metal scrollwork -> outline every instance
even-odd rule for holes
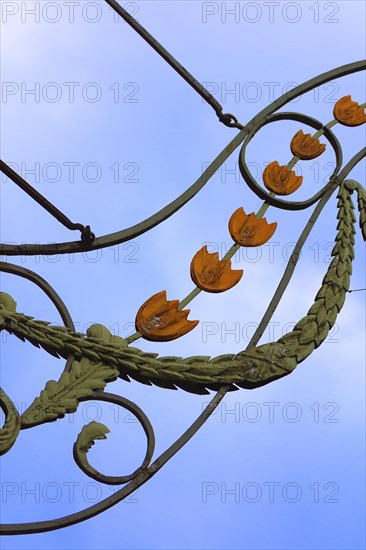
[[[153,428],[149,420],[145,414],[137,405],[123,397],[113,394],[105,392],[94,392],[92,398],[94,400],[106,401],[122,407],[131,412],[139,421],[145,433],[147,440],[147,450],[142,464],[131,474],[123,476],[107,476],[100,473],[89,465],[87,454],[95,439],[105,439],[109,429],[104,425],[96,422],[92,422],[85,426],[80,433],[75,443],[73,452],[75,461],[85,474],[99,482],[114,485],[122,485],[134,479],[141,473],[146,472],[154,454],[155,444],[155,437]]]
[[[341,146],[338,140],[332,131],[325,124],[325,126],[319,121],[313,118],[300,113],[280,112],[267,117],[260,126],[257,127],[248,134],[242,146],[239,157],[239,166],[241,174],[249,187],[257,196],[272,206],[283,209],[294,210],[301,210],[310,207],[318,201],[332,184],[341,168],[343,159]],[[336,159],[336,166],[327,184],[312,197],[304,201],[296,202],[276,198],[273,194],[268,193],[261,188],[251,174],[246,164],[245,157],[247,146],[261,128],[267,124],[282,120],[292,120],[304,123],[318,130],[323,130],[325,136],[329,141],[335,153]]]
[[[347,96],[338,102],[334,111],[335,119],[324,125],[320,121],[300,113],[276,112],[293,99],[326,82],[365,69],[365,61],[349,64],[314,78],[285,94],[263,110],[246,125],[242,125],[234,115],[223,114],[221,105],[114,0],[106,0],[214,109],[221,122],[240,131],[190,188],[173,202],[141,223],[115,233],[94,238],[89,226],[74,224],[47,201],[31,189],[2,163],[0,168],[60,221],[82,231],[81,241],[52,244],[1,245],[0,253],[8,255],[61,254],[94,250],[127,241],[148,231],[173,215],[198,193],[233,151],[241,145],[239,164],[242,177],[249,187],[264,203],[256,214],[247,214],[240,207],[230,219],[229,229],[235,243],[224,258],[208,257],[207,249],[198,251],[191,266],[191,276],[197,287],[183,300],[168,301],[165,291],[159,292],[142,305],[136,317],[136,334],[126,339],[115,336],[101,324],[93,324],[86,333],[77,332],[67,308],[53,288],[34,272],[6,262],[0,262],[1,271],[28,279],[46,293],[61,315],[64,326],[53,325],[17,311],[15,299],[5,293],[0,293],[0,329],[67,361],[58,380],[50,380],[21,416],[11,399],[0,388],[0,406],[6,417],[0,432],[0,455],[9,452],[23,430],[60,419],[77,410],[80,403],[91,399],[112,403],[128,410],[137,418],[146,436],[147,448],[142,462],[130,475],[106,476],[90,465],[88,453],[96,439],[105,439],[109,429],[104,424],[92,422],[83,427],[73,447],[74,460],[83,473],[101,483],[124,486],[112,496],[84,510],[58,519],[31,523],[1,525],[1,534],[28,534],[63,528],[86,520],[106,510],[124,499],[158,472],[190,439],[214,411],[228,391],[257,388],[288,375],[323,343],[337,319],[350,289],[356,225],[352,195],[357,193],[359,226],[366,241],[366,192],[359,182],[348,178],[351,171],[366,156],[366,148],[360,151],[343,167],[342,148],[331,127],[338,123],[353,126],[366,121],[362,108]],[[191,357],[161,356],[154,352],[146,352],[130,344],[141,337],[154,341],[172,340],[192,330],[199,322],[187,320],[188,311],[183,309],[200,291],[223,292],[239,282],[241,273],[231,271],[230,260],[241,246],[260,246],[270,238],[276,228],[276,223],[268,224],[263,215],[269,207],[296,211],[306,209],[316,204],[298,240],[274,295],[247,348],[236,354]],[[317,156],[326,148],[316,140],[323,135],[334,150],[336,166],[326,185],[307,200],[295,202],[278,198],[274,191],[266,192],[250,173],[245,158],[247,146],[264,125],[283,120],[294,120],[317,130],[314,136],[304,136],[301,129],[291,142],[294,156],[285,169],[274,163],[284,194],[293,192],[285,184],[295,163],[301,158],[302,147]],[[337,190],[337,231],[331,255],[332,259],[313,302],[305,316],[299,320],[291,331],[276,341],[257,345],[284,293],[294,271],[302,248],[324,207]],[[179,389],[198,394],[216,393],[207,407],[179,439],[154,460],[155,436],[151,423],[140,407],[123,397],[105,391],[106,385],[118,378],[169,389]],[[301,182],[294,174],[290,177],[298,186]]]

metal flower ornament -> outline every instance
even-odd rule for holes
[[[357,220],[364,239],[366,239],[366,192],[360,183],[348,177],[353,168],[365,157],[366,149],[361,150],[343,166],[341,146],[331,128],[337,124],[354,127],[365,123],[364,104],[360,104],[349,95],[336,102],[331,120],[325,123],[300,113],[278,111],[287,103],[324,83],[366,69],[364,61],[349,64],[315,77],[285,94],[243,126],[234,115],[223,113],[221,105],[138,23],[114,0],[105,1],[138,32],[214,109],[221,122],[239,132],[192,186],[173,202],[143,222],[109,235],[95,236],[89,226],[71,222],[68,218],[1,160],[1,171],[69,229],[81,231],[81,240],[54,244],[1,245],[1,253],[7,256],[66,253],[76,254],[125,242],[142,234],[170,217],[200,191],[213,174],[240,145],[239,164],[242,177],[251,189],[263,202],[257,212],[247,212],[246,204],[240,204],[228,220],[228,234],[232,239],[232,246],[223,258],[204,247],[196,252],[187,270],[196,288],[182,300],[168,296],[163,288],[144,302],[138,310],[135,319],[136,333],[125,339],[112,335],[104,325],[94,324],[85,334],[77,332],[65,304],[49,284],[35,273],[11,263],[1,262],[2,271],[29,279],[43,290],[61,314],[65,326],[56,326],[18,311],[15,299],[6,293],[0,293],[0,329],[34,345],[57,357],[66,359],[66,365],[59,379],[48,381],[27,410],[20,414],[9,396],[1,388],[0,403],[6,418],[0,433],[0,454],[8,453],[21,435],[21,431],[62,418],[76,411],[80,403],[89,399],[109,402],[125,408],[136,416],[146,433],[147,449],[143,462],[132,473],[117,477],[103,475],[90,465],[87,454],[96,439],[106,439],[109,427],[93,421],[82,429],[74,445],[73,453],[76,463],[86,475],[102,483],[125,485],[112,496],[86,509],[58,519],[30,523],[1,525],[1,534],[28,534],[63,528],[88,519],[106,510],[125,498],[148,480],[191,438],[213,412],[228,391],[257,388],[288,375],[323,343],[334,324],[349,291]],[[239,353],[209,358],[205,356],[177,357],[142,351],[131,344],[140,338],[155,342],[170,341],[181,337],[196,328],[199,322],[186,306],[201,292],[215,294],[229,290],[251,274],[232,269],[231,260],[241,247],[260,247],[270,240],[277,228],[276,209],[302,210],[315,206],[298,240],[276,291],[247,348]],[[331,261],[313,303],[291,331],[278,340],[262,345],[258,343],[280,301],[295,268],[303,245],[326,204],[334,193],[338,194],[336,231]],[[185,433],[159,457],[154,457],[154,430],[148,418],[138,406],[125,398],[105,391],[106,385],[119,377],[169,389],[180,389],[199,394],[216,393],[207,408]],[[300,124],[295,136],[289,136],[289,163],[284,165],[274,158],[263,172],[263,186],[254,179],[246,163],[246,150],[250,141],[263,126],[281,120],[293,120]],[[294,165],[320,156],[330,144],[335,153],[336,167],[327,184],[309,199],[299,202],[278,198],[291,195],[303,184],[303,177],[295,175]],[[357,195],[357,217],[352,199]],[[306,133],[309,126],[315,130],[314,134]]]

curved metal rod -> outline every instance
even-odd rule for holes
[[[355,155],[346,165],[340,173],[334,180],[329,182],[329,186],[326,190],[322,198],[316,206],[298,240],[288,262],[284,273],[269,305],[249,343],[251,347],[257,345],[273,315],[289,283],[296,266],[299,259],[302,248],[324,207],[338,186],[347,176],[350,172],[366,155],[366,148],[363,148],[360,152]]]
[[[147,450],[143,462],[132,474],[124,476],[107,476],[99,472],[90,466],[88,459],[85,456],[86,466],[81,461],[76,442],[74,445],[73,451],[74,459],[78,466],[85,474],[99,482],[114,485],[121,485],[126,483],[137,477],[141,473],[146,470],[152,459],[155,448],[155,437],[153,428],[148,418],[142,410],[136,404],[129,400],[118,395],[106,392],[94,392],[92,396],[79,399],[79,402],[91,400],[97,400],[115,404],[124,408],[131,412],[140,422],[147,438]]]
[[[8,273],[14,275],[19,276],[28,280],[37,285],[50,299],[55,306],[60,315],[64,325],[73,331],[75,331],[75,327],[70,314],[65,304],[61,298],[47,281],[34,272],[30,270],[17,265],[5,262],[0,262],[0,272]],[[16,422],[19,423],[19,428],[14,436],[10,446],[3,452],[7,452],[15,442],[19,431],[21,428],[19,415],[14,405],[8,396],[0,388],[0,406],[3,410],[5,414],[5,422],[2,429],[3,431],[6,427],[7,420],[10,414],[14,414],[16,417]],[[74,359],[74,355],[70,354],[67,359],[65,364],[64,371],[70,371]]]
[[[49,255],[81,252],[103,248],[124,242],[143,234],[161,223],[170,217],[194,197],[206,184],[214,174],[227,159],[237,147],[241,144],[248,132],[245,128],[235,137],[215,159],[192,186],[191,186],[176,199],[159,211],[143,221],[127,229],[123,230],[96,238],[90,243],[77,241],[64,243],[48,244],[36,244],[8,245],[4,244],[0,245],[0,254],[7,255],[32,255],[45,254]]]
[[[241,174],[252,191],[260,198],[264,200],[272,206],[283,209],[294,210],[302,210],[308,208],[320,199],[324,194],[341,167],[343,158],[341,145],[333,132],[326,126],[316,119],[300,113],[286,112],[281,112],[268,117],[260,126],[256,126],[247,137],[241,149],[239,157],[239,166]],[[289,201],[276,198],[265,191],[256,181],[252,176],[245,161],[245,155],[247,146],[255,135],[260,130],[267,124],[278,121],[279,120],[295,120],[306,124],[318,130],[323,129],[325,137],[328,139],[332,146],[336,157],[336,166],[332,174],[328,183],[312,197],[304,201]]]
[[[153,228],[167,219],[183,206],[201,190],[208,180],[226,159],[243,140],[245,136],[261,123],[261,121],[290,101],[307,92],[335,78],[338,78],[366,69],[366,60],[357,61],[326,72],[305,82],[277,99],[255,116],[213,162],[200,178],[186,191],[174,201],[158,212],[144,221],[129,228],[96,238],[92,243],[85,243],[78,241],[53,244],[46,244],[0,245],[0,254],[9,256],[46,254],[47,255],[83,252],[120,244],[138,236]]]
[[[61,317],[64,324],[73,331],[75,331],[75,327],[70,314],[65,304],[61,298],[47,281],[33,271],[11,263],[0,261],[0,271],[16,275],[31,281],[35,284],[48,296],[55,306]]]
[[[156,459],[149,467],[149,468],[140,474],[126,486],[102,501],[82,511],[53,520],[18,524],[6,524],[0,525],[0,535],[11,535],[32,534],[55,530],[73,525],[89,519],[107,510],[131,494],[138,488],[148,481],[154,475],[191,439],[218,406],[225,395],[228,387],[224,385],[213,398],[206,408],[191,426],[183,433],[181,437]]]
[[[66,305],[50,284],[44,279],[36,273],[31,270],[22,267],[15,264],[0,261],[0,272],[8,273],[19,276],[28,280],[37,285],[50,299],[55,306],[60,315],[64,325],[73,331],[75,331],[75,327],[71,316]],[[66,362],[64,370],[68,372],[71,368],[72,363],[74,359],[74,355],[70,354]]]

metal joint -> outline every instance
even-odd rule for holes
[[[236,116],[230,113],[222,113],[222,111],[220,111],[216,113],[221,123],[222,122],[225,126],[236,128],[243,129],[243,125],[240,124]]]
[[[81,240],[83,243],[90,244],[95,240],[95,235],[91,230],[90,226],[88,225],[82,230],[81,235]]]

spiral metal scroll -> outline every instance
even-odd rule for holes
[[[237,354],[228,354],[217,357],[160,357],[155,353],[148,353],[129,345],[142,334],[126,340],[113,336],[103,325],[93,325],[86,334],[76,332],[66,306],[47,282],[31,271],[5,262],[0,263],[2,271],[26,278],[41,288],[53,302],[62,317],[64,327],[53,326],[16,311],[16,302],[8,295],[2,293],[0,305],[0,328],[55,355],[68,360],[59,381],[50,380],[28,409],[20,416],[10,398],[1,390],[0,405],[5,414],[5,423],[0,432],[0,452],[4,454],[10,450],[22,430],[55,420],[77,410],[79,403],[90,399],[110,402],[126,408],[138,418],[147,438],[147,450],[142,463],[130,474],[119,476],[106,476],[92,467],[86,455],[96,439],[104,439],[109,429],[101,423],[91,423],[83,427],[73,448],[75,462],[85,474],[102,483],[125,484],[116,494],[85,510],[54,520],[30,523],[1,525],[1,534],[27,534],[59,529],[88,519],[106,510],[129,495],[154,475],[196,432],[213,412],[228,391],[256,388],[288,375],[324,341],[344,303],[346,294],[349,290],[354,254],[355,215],[352,194],[356,192],[358,199],[359,223],[364,240],[366,236],[366,192],[358,182],[347,178],[352,170],[366,155],[366,149],[361,150],[342,168],[342,147],[330,128],[334,122],[324,125],[319,121],[300,113],[275,112],[291,100],[330,80],[365,69],[364,61],[343,66],[312,79],[276,100],[250,121],[217,157],[202,176],[184,193],[169,205],[143,222],[122,231],[96,238],[92,241],[37,245],[1,245],[1,253],[8,255],[59,254],[87,251],[123,242],[142,234],[171,216],[199,192],[228,156],[240,145],[239,164],[242,177],[255,194],[266,202],[256,216],[260,219],[269,206],[289,210],[302,210],[316,205],[297,242],[278,287],[252,339],[246,349]],[[312,197],[302,202],[287,201],[265,191],[250,174],[245,158],[247,146],[263,126],[282,120],[294,120],[312,127],[329,141],[335,153],[336,167],[327,184]],[[326,204],[336,190],[338,200],[337,233],[332,254],[333,258],[309,312],[295,325],[293,330],[275,342],[257,346],[290,280],[305,242]],[[170,389],[180,388],[198,394],[217,392],[203,413],[171,447],[153,461],[155,436],[148,418],[138,406],[124,398],[104,391],[105,385],[118,377]],[[198,288],[178,304],[179,311],[202,289]],[[239,248],[236,244],[226,260]]]

